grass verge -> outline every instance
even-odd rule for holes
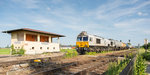
[[[101,53],[110,53],[114,51],[102,51],[100,52],[86,52],[86,55],[95,55]]]
[[[121,73],[119,72],[123,72],[122,71],[129,63],[131,58],[132,59],[133,58],[133,54],[131,52],[128,56],[127,58],[125,55],[124,59],[125,58],[124,60],[119,60],[116,62],[111,62],[109,65],[109,67],[107,71],[106,70],[106,75],[119,75]]]
[[[9,55],[10,54],[10,50],[12,49],[6,48],[1,48],[0,51],[0,55]]]
[[[142,55],[143,54],[137,54],[136,58],[137,56],[137,58],[135,62],[134,63],[134,75],[146,75],[146,66],[147,68],[146,62]]]
[[[59,51],[64,52],[65,52],[65,58],[69,58],[74,57],[78,55],[77,51],[74,49],[62,49]]]

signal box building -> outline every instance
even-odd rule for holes
[[[22,48],[26,50],[25,53],[26,54],[40,54],[46,52],[59,52],[60,50],[59,37],[64,37],[64,35],[57,34],[43,31],[36,30],[27,28],[23,28],[21,29],[17,29],[13,30],[3,31],[3,33],[10,33],[11,35],[11,45],[14,45],[15,50],[16,49],[20,49]],[[57,43],[53,43],[53,38],[57,38]]]

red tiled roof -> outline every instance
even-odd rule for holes
[[[44,34],[57,36],[60,37],[66,37],[63,35],[57,34],[49,32],[37,30],[28,28],[20,28],[22,29],[17,29],[5,31],[2,32],[5,33],[11,33],[15,31],[28,31],[38,33]]]

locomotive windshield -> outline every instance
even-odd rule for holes
[[[88,37],[77,37],[77,41],[88,41]]]
[[[83,37],[83,41],[88,41],[88,37]]]
[[[77,41],[82,41],[82,37],[77,37]]]

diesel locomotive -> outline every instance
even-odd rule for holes
[[[129,44],[128,43],[124,43],[121,41],[119,41],[111,39],[107,39],[100,36],[88,34],[86,31],[82,31],[77,37],[76,45],[76,49],[79,54],[85,54],[85,52],[99,52],[104,51],[117,50],[121,50],[130,48]]]

